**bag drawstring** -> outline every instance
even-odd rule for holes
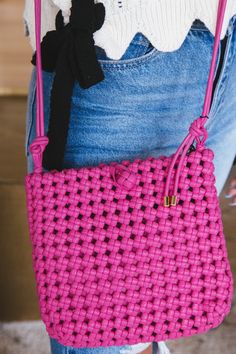
[[[191,125],[189,129],[189,134],[185,138],[177,150],[172,159],[167,176],[166,181],[164,195],[164,207],[175,206],[177,205],[177,195],[179,184],[180,176],[183,166],[184,159],[189,150],[190,147],[196,139],[196,150],[201,151],[204,147],[205,142],[208,136],[208,132],[204,126],[203,119],[207,119],[207,116],[201,116],[195,120]],[[177,164],[178,165],[175,176],[173,194],[174,195],[170,196],[170,186],[172,174],[174,169]],[[180,159],[178,163],[176,162],[180,156]]]
[[[171,162],[167,176],[164,193],[164,207],[177,206],[177,195],[179,183],[180,176],[183,166],[184,159],[191,145],[196,139],[196,149],[199,151],[204,148],[204,144],[208,136],[208,134],[204,126],[208,118],[212,98],[214,77],[220,40],[221,31],[223,24],[224,15],[226,8],[227,0],[219,0],[217,18],[213,51],[208,79],[205,96],[203,108],[202,115],[194,121],[191,125],[189,129],[189,134],[185,138],[175,153]],[[169,196],[170,189],[171,178],[179,156],[180,158],[176,171],[174,183],[173,195]]]

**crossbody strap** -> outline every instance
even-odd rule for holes
[[[43,84],[42,70],[41,51],[41,0],[34,0],[35,24],[36,48],[36,137],[30,145],[30,152],[31,152],[34,165],[34,172],[38,173],[42,172],[42,163],[43,153],[49,141],[48,137],[45,135],[44,126],[44,107]]]
[[[217,57],[220,41],[221,34],[223,23],[225,11],[226,10],[227,0],[219,0],[217,18],[215,34],[214,46],[213,51],[211,64],[208,78],[208,82],[206,90],[205,98],[204,103],[202,114],[203,117],[208,116],[210,109],[213,90],[214,77],[217,59]]]
[[[44,109],[43,86],[42,70],[41,55],[41,44],[40,46],[41,38],[41,0],[34,0],[35,8],[35,22],[36,44],[36,68],[37,84],[36,93],[37,97],[36,102],[36,137],[30,145],[30,152],[31,152],[34,164],[34,172],[38,173],[42,172],[42,159],[43,153],[49,141],[48,137],[45,135],[44,128]],[[213,88],[214,77],[220,40],[227,0],[219,0],[215,35],[213,51],[207,86],[201,119],[202,117],[201,124],[203,127],[208,118],[211,103]],[[168,182],[167,184],[167,191],[168,189]],[[184,146],[181,144],[182,148]],[[187,141],[190,142],[190,139]]]

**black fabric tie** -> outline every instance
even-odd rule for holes
[[[68,133],[71,102],[71,98],[75,81],[77,80],[82,88],[86,89],[96,84],[104,79],[104,75],[96,56],[93,34],[96,31],[103,25],[105,17],[105,6],[101,3],[94,4],[94,0],[72,0],[71,14],[69,22],[65,27],[62,14],[60,10],[56,17],[56,30],[47,32],[41,43],[42,59],[42,68],[46,71],[55,73],[51,94],[49,127],[47,135],[49,139],[49,143],[44,151],[43,160],[43,167],[48,170],[62,170],[64,154]],[[31,63],[36,65],[36,53],[34,53]]]

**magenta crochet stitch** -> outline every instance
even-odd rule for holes
[[[213,152],[204,146],[208,133],[204,126],[208,118],[212,93],[212,87],[226,0],[219,0],[219,6],[215,40],[211,65],[202,116],[193,121],[188,134],[173,156],[156,158],[150,155],[147,159],[124,160],[120,163],[112,162],[108,164],[69,169],[48,171],[42,171],[42,154],[49,140],[44,134],[44,116],[40,42],[40,0],[35,0],[37,59],[37,113],[36,138],[30,146],[34,164],[34,171],[25,177],[29,230],[33,248],[33,262],[36,279],[41,315],[50,336],[67,346],[80,347],[116,346],[141,342],[166,340],[202,333],[219,325],[230,311],[233,289],[233,282],[223,230],[221,212],[215,186]],[[189,148],[195,143],[195,149]]]
[[[150,157],[145,160],[123,161],[121,165],[124,166],[136,176],[135,184],[128,190],[114,184],[111,175],[111,166],[101,164],[97,167],[64,170],[60,172],[33,174],[26,177],[28,216],[33,247],[33,258],[42,318],[46,325],[48,333],[63,344],[81,347],[132,344],[144,341],[158,341],[201,333],[219,325],[230,310],[232,291],[232,278],[224,238],[220,210],[214,180],[213,152],[207,149],[190,153],[185,159],[179,183],[179,201],[176,207],[166,209],[163,205],[163,193],[168,167],[172,158],[161,157],[157,159]]]

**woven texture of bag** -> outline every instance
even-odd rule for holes
[[[200,152],[193,152],[186,157],[179,185],[180,200],[176,208],[164,208],[162,198],[166,173],[171,158],[149,158],[145,160],[125,161],[121,164],[136,178],[130,180],[135,186],[128,190],[114,184],[111,176],[109,164],[91,168],[70,169],[52,173],[34,174],[27,177],[28,205],[30,232],[32,238],[34,262],[42,318],[50,335],[66,345],[79,346],[117,345],[182,337],[204,332],[220,324],[230,309],[232,288],[232,279],[228,262],[217,195],[214,185],[213,164],[213,152],[206,148]]]
[[[219,325],[230,311],[233,287],[222,223],[221,212],[215,184],[213,152],[204,146],[207,135],[204,125],[207,119],[221,25],[226,1],[220,0],[214,52],[203,114],[191,124],[188,134],[175,154],[171,156],[139,158],[95,166],[49,171],[42,171],[42,154],[48,141],[44,134],[42,88],[42,79],[40,69],[39,29],[36,37],[38,66],[37,79],[37,137],[30,147],[35,166],[34,171],[25,177],[29,230],[33,248],[33,262],[36,279],[41,315],[49,334],[62,344],[75,347],[92,347],[131,344],[150,341],[159,341],[189,336],[205,332]],[[40,1],[36,0],[36,19],[40,18]],[[195,149],[189,149],[195,141]]]

